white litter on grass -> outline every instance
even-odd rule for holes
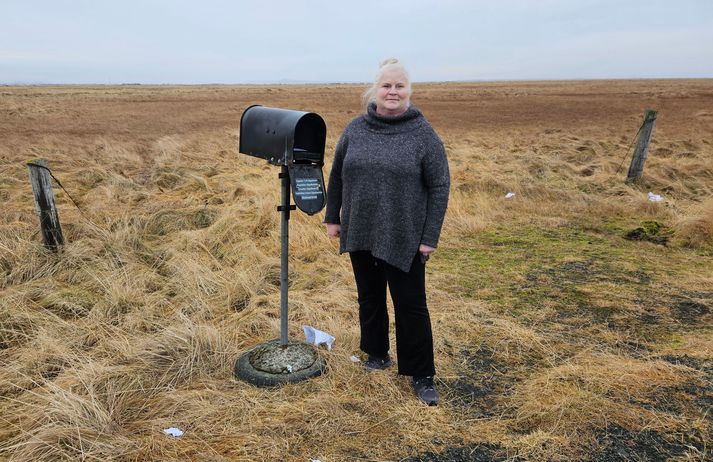
[[[506,199],[509,199],[515,196],[515,193],[512,192],[508,192],[505,196]]]
[[[648,192],[648,200],[652,202],[661,202],[664,200],[662,196],[657,194],[651,193],[653,192]]]
[[[164,429],[163,432],[168,435],[175,437],[180,437],[182,436],[184,432],[183,431],[179,429],[174,427],[169,427],[171,428]]]
[[[303,326],[306,342],[318,346],[321,344],[325,344],[327,347],[327,349],[331,351],[335,339],[336,338],[325,332],[321,331],[310,326]]]
[[[353,354],[350,358],[351,361],[355,363],[357,363],[361,362],[360,358],[354,355]]]
[[[287,369],[289,373],[292,373],[293,372],[293,368],[291,364],[290,366],[289,363],[286,367],[286,369]]]
[[[320,460],[312,459],[310,459],[310,462],[321,462]]]

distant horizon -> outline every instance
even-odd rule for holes
[[[266,86],[270,85],[289,86],[330,85],[369,85],[373,82],[341,81],[267,81],[265,82],[235,82],[229,83],[215,82],[181,83],[142,83],[138,82],[104,83],[91,82],[81,83],[52,83],[34,82],[0,83],[0,87],[33,86],[39,87],[66,86],[144,86],[148,87],[155,86]],[[713,80],[713,76],[704,77],[630,77],[598,78],[538,78],[516,79],[478,79],[411,81],[414,85],[425,84],[473,83],[528,82],[557,82],[614,81],[635,81],[680,80]]]

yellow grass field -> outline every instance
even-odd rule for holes
[[[303,324],[325,330],[337,338],[333,351],[321,350],[329,365],[325,376],[275,389],[260,389],[233,379],[233,363],[245,349],[279,336],[279,168],[237,152],[240,115],[251,103],[318,112],[328,124],[326,177],[339,133],[360,111],[360,85],[258,86],[124,86],[0,87],[0,460],[253,461],[338,462],[359,461],[713,461],[713,79],[415,84],[413,101],[433,124],[446,146],[452,177],[450,202],[438,251],[428,263],[427,278],[441,405],[432,409],[416,401],[408,379],[394,372],[368,373],[349,359],[359,353],[357,300],[349,260],[325,234],[321,213],[311,217],[297,211],[290,221],[290,337],[301,338]],[[25,162],[43,157],[79,207],[58,186],[54,186],[67,245],[58,254],[43,249]],[[642,181],[634,185],[624,184],[631,144],[647,107],[660,111]],[[169,426],[185,431],[179,439],[163,434]],[[663,203],[649,202],[647,192],[663,195]]]

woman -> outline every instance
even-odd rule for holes
[[[329,236],[340,236],[340,253],[349,252],[358,291],[361,336],[360,349],[369,355],[364,367],[370,370],[381,370],[390,367],[392,363],[389,353],[389,324],[386,301],[387,285],[394,305],[398,364],[398,374],[412,376],[412,383],[419,398],[429,405],[436,405],[439,399],[432,380],[435,373],[432,334],[425,293],[425,262],[436,249],[447,205],[450,182],[448,165],[443,144],[419,110],[410,105],[411,87],[408,74],[399,60],[389,59],[382,64],[371,88],[365,94],[367,112],[353,120],[345,129],[337,145],[328,185],[325,223]]]

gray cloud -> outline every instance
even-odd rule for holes
[[[713,3],[706,0],[644,1],[582,0],[578,1],[546,0],[535,2],[520,0],[481,1],[449,0],[432,1],[372,0],[357,3],[320,0],[294,1],[178,1],[156,0],[112,2],[25,0],[8,0],[0,21],[0,82],[93,83],[223,83],[301,81],[350,82],[371,80],[380,59],[397,55],[408,65],[415,80],[529,79],[647,77],[713,77],[713,46]]]

